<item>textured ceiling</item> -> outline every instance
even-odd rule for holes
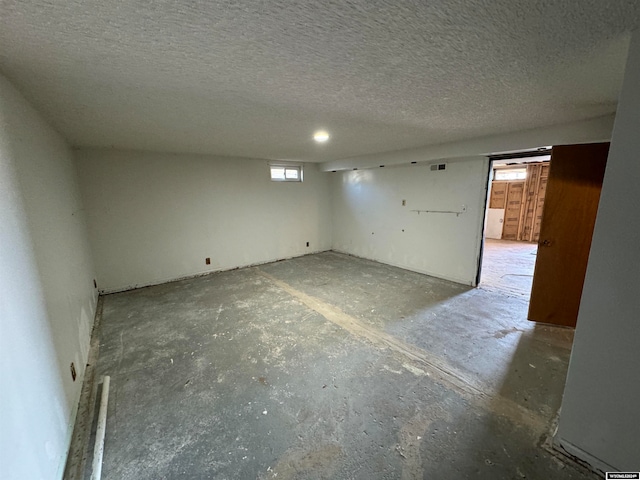
[[[640,3],[636,0],[467,0],[445,1],[355,0],[297,1],[273,0],[197,1],[143,0],[0,0],[0,69],[73,145],[109,146],[138,149],[321,161],[452,141],[591,118],[613,112],[622,79],[629,31],[638,26]],[[327,129],[333,136],[326,145],[315,145],[310,136],[318,128]]]

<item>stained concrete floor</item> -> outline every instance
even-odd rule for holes
[[[104,297],[97,371],[112,376],[102,477],[108,479],[408,479],[472,478],[487,479],[561,479],[598,478],[551,452],[546,443],[560,404],[573,334],[571,330],[533,324],[525,320],[526,301],[487,290],[470,288],[354,257],[328,252],[255,267],[230,271]]]
[[[483,254],[480,288],[519,297],[528,301],[531,293],[537,250],[537,243],[489,239],[485,239]]]

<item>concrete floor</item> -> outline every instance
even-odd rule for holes
[[[537,251],[537,243],[522,242],[503,240],[485,239],[481,276],[480,288],[518,297],[528,301],[530,297]]]
[[[471,288],[358,258],[330,252],[106,296],[99,332],[100,346],[97,374],[112,376],[102,478],[111,479],[433,479],[450,478],[499,479],[571,479],[596,477],[555,454],[546,446],[561,400],[573,334],[572,330],[537,325],[525,320],[527,301],[488,290]]]

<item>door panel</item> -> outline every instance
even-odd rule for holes
[[[576,327],[576,323],[588,258],[608,152],[609,143],[582,145],[572,145],[553,147],[549,174],[544,199],[544,208],[540,228],[540,234],[528,318],[533,321]]]

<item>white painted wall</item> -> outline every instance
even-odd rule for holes
[[[502,237],[504,222],[505,209],[489,208],[487,211],[487,219],[485,229],[485,234],[486,238],[495,239],[501,239]]]
[[[604,470],[640,471],[640,440],[637,435],[640,422],[640,352],[638,346],[640,335],[640,203],[640,135],[640,30],[633,35],[604,179],[580,308],[556,440],[568,450]]]
[[[445,171],[431,171],[428,165],[414,165],[339,172],[333,173],[333,249],[343,252],[470,285],[475,284],[481,238],[481,227],[484,219],[489,160],[485,157],[473,157],[449,162]],[[460,210],[464,204],[467,208],[464,214],[417,213],[410,210]],[[402,199],[406,200],[406,206],[402,206]]]
[[[71,435],[86,363],[96,300],[93,284],[93,271],[71,152],[61,137],[50,128],[4,77],[0,76],[0,413],[0,476],[4,479],[60,479]],[[70,362],[75,363],[79,376],[73,383],[70,374]]]
[[[331,249],[331,219],[328,176],[318,171],[316,164],[305,164],[303,183],[271,182],[267,160],[94,149],[76,150],[76,162],[87,213],[90,239],[95,257],[99,288],[106,291],[113,291],[157,283],[209,271],[221,270],[261,263]],[[205,265],[205,257],[211,257],[211,266]]]

